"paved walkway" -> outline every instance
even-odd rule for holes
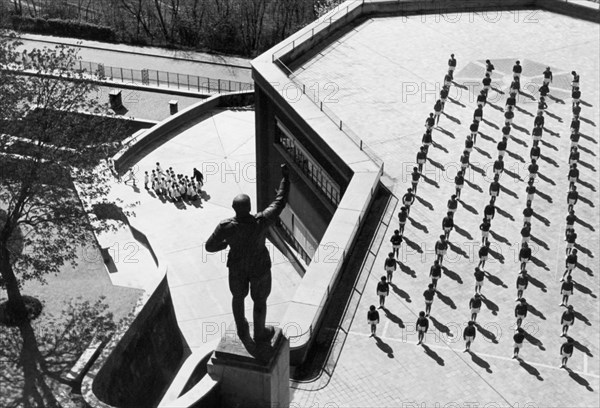
[[[292,407],[376,407],[473,406],[592,407],[598,404],[600,384],[599,347],[600,331],[598,261],[600,255],[599,188],[599,66],[600,26],[543,11],[501,12],[494,22],[479,13],[458,15],[401,17],[370,20],[351,31],[296,71],[306,88],[320,91],[322,101],[384,159],[386,172],[394,181],[393,189],[400,197],[410,185],[410,175],[427,117],[437,97],[450,52],[454,52],[459,60],[455,79],[468,89],[453,86],[445,112],[433,137],[438,146],[431,148],[425,170],[426,179],[419,182],[419,195],[406,228],[401,260],[403,265],[394,278],[394,286],[378,329],[379,338],[370,338],[366,317],[369,304],[379,304],[374,288],[383,271],[383,260],[390,248],[382,246],[361,302],[334,373],[324,388],[313,390],[310,384],[293,384]],[[478,228],[488,196],[487,192],[507,95],[491,92],[479,138],[470,160],[478,167],[470,173],[455,219],[457,227],[450,237],[454,245],[446,257],[446,267],[432,311],[431,328],[424,347],[417,347],[414,326],[418,312],[424,309],[422,294],[429,282],[428,274],[448,199],[454,190],[453,180],[475,105],[473,89],[479,90],[486,57],[495,64],[494,86],[506,92],[513,62],[518,58],[524,63],[523,85],[540,84],[543,69],[549,65],[555,74],[552,95],[561,100],[549,102],[537,188],[533,206],[539,217],[534,218],[532,230],[536,261],[528,266],[532,281],[525,296],[534,308],[523,323],[529,335],[521,353],[523,362],[511,359],[514,324],[515,281],[519,267],[514,252],[520,242],[521,212],[525,205],[525,182],[536,104],[525,96],[520,100],[506,160],[506,172],[501,179],[504,188],[497,201],[498,211],[493,222],[491,241],[494,252],[485,268],[489,273],[482,291],[487,298],[478,319],[482,327],[473,346],[473,354],[463,353],[462,329],[470,316],[468,302],[473,293],[473,272],[480,235]],[[570,71],[580,72],[583,96],[580,193],[583,198],[577,205],[580,264],[573,274],[578,286],[570,301],[580,313],[570,333],[578,344],[569,365],[575,371],[560,370],[560,288],[558,278],[563,271],[570,116]],[[386,234],[392,235],[394,224]]]
[[[192,351],[207,342],[221,337],[233,321],[231,310],[231,297],[227,281],[226,252],[211,254],[205,252],[204,244],[220,220],[235,215],[230,205],[234,196],[243,192],[250,195],[256,212],[254,121],[254,110],[218,110],[199,118],[184,129],[178,129],[172,138],[141,159],[133,168],[137,176],[138,189],[130,185],[116,184],[111,192],[129,203],[138,202],[132,223],[145,234],[158,254],[168,265],[168,279],[179,326]],[[159,198],[143,187],[143,173],[155,169],[155,162],[160,162],[163,168],[172,167],[176,173],[191,175],[194,167],[200,169],[205,176],[204,196],[198,202],[177,204]],[[273,289],[269,301],[267,321],[278,325],[301,278],[284,256],[269,243],[272,259]],[[129,281],[137,281],[142,287],[151,278],[143,268],[131,268],[126,273]],[[247,316],[252,319],[252,301],[247,297]]]
[[[22,34],[22,49],[41,48],[45,46],[52,47],[56,44],[66,44],[78,48],[81,60],[102,63],[107,66],[127,68],[136,70],[147,69],[226,80],[246,82],[252,82],[250,66],[250,60],[244,58],[224,56],[181,50],[171,50],[155,47],[146,47],[107,43],[69,38],[30,34]]]

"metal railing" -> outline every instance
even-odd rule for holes
[[[130,84],[150,86],[164,87],[197,92],[211,93],[234,92],[254,89],[253,83],[222,79],[218,79],[200,76],[147,69],[136,69],[110,66],[95,62],[79,60],[78,67],[80,71],[96,76],[101,79]]]

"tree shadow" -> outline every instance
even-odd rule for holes
[[[474,146],[474,149],[480,154],[490,159],[492,158],[490,154],[487,152],[483,150],[478,147]]]
[[[465,180],[464,179],[465,183],[466,184],[473,189],[481,193],[483,193],[483,189],[481,187],[474,183],[466,179]]]
[[[393,292],[397,294],[400,298],[404,299],[407,303],[412,303],[412,301],[409,294],[401,289],[394,283],[390,283],[390,285],[392,288]]]
[[[525,369],[529,374],[535,377],[540,381],[544,381],[543,377],[541,376],[539,371],[534,367],[527,363],[523,360],[519,358],[519,365]]]
[[[549,271],[550,270],[545,263],[536,257],[532,256],[531,258],[531,262],[538,267],[540,267],[547,271]]]
[[[546,243],[546,242],[538,238],[533,235],[530,236],[531,241],[547,250],[548,251],[550,250],[549,246]]]
[[[479,132],[480,137],[485,140],[492,142],[495,142],[494,138],[491,137],[482,132]]]
[[[463,284],[463,281],[461,277],[455,272],[451,270],[444,266],[442,268],[444,274],[453,280],[460,284]],[[438,292],[438,297],[439,295],[439,290]]]
[[[493,250],[490,247],[489,251],[489,255],[491,255],[494,259],[498,260],[501,264],[504,264],[505,262],[505,258],[502,254],[498,252]]]
[[[431,211],[434,211],[434,209],[433,205],[421,197],[417,195],[416,198],[416,200],[420,202],[420,203]]]
[[[535,117],[536,116],[526,110],[521,108],[517,105],[515,105],[516,110],[531,117]]]
[[[526,331],[524,331],[525,337],[526,340],[533,345],[538,347],[540,350],[544,351],[546,350],[541,341],[537,338],[531,334]]]
[[[421,176],[422,180],[428,184],[437,187],[435,188],[440,188],[438,183],[434,180],[430,179],[430,178],[423,174]]]
[[[514,192],[506,187],[502,185],[500,187],[501,191],[512,197],[516,199],[518,199],[518,195]]]
[[[535,193],[535,194],[539,196],[543,199],[549,203],[553,203],[552,197],[542,192],[538,189],[537,189]]]
[[[469,353],[471,356],[473,362],[477,365],[486,370],[486,372],[491,373],[493,372],[489,363],[485,360],[478,356],[473,352],[469,350]]]
[[[569,378],[570,376],[575,382],[584,387],[589,391],[592,392],[594,391],[589,382],[578,374],[569,368],[567,367],[566,369],[569,374]]]
[[[375,338],[377,347],[383,352],[390,358],[394,358],[394,353],[392,348],[386,343],[382,341],[379,337],[375,335],[374,338]]]
[[[558,152],[558,148],[556,147],[552,144],[548,142],[543,139],[541,139],[540,142],[542,145],[551,149]]]
[[[497,233],[490,229],[490,235],[497,241],[508,245],[509,246],[513,245],[503,236]]]
[[[453,122],[460,125],[461,123],[461,121],[459,119],[452,116],[444,112],[444,116],[451,120]]]
[[[422,347],[424,348],[426,354],[439,364],[438,365],[442,366],[446,365],[443,359],[434,351],[426,345],[422,343]]]
[[[453,139],[455,139],[455,137],[453,133],[447,130],[440,126],[438,126],[435,128],[441,132],[441,133],[450,137]]]
[[[456,245],[451,242],[448,241],[448,245],[451,250],[456,253],[462,256],[467,259],[470,259],[467,253],[462,249]]]
[[[574,280],[572,280],[572,281],[574,285],[574,289],[582,293],[590,296],[593,298],[597,298],[597,297],[592,291],[592,290],[585,286],[579,283]]]
[[[596,127],[596,123],[591,120],[580,116],[580,120],[583,122],[587,123],[593,126],[594,127]]]
[[[447,98],[451,101],[449,102],[451,102],[464,108],[466,108],[466,105],[465,105],[461,103],[457,100],[454,99],[450,97]]]
[[[481,299],[483,304],[491,311],[494,316],[497,316],[499,311],[499,306],[488,298],[486,297],[482,297]]]
[[[413,218],[409,216],[408,218],[413,226],[418,229],[426,233],[428,233],[429,232],[427,227],[425,225],[418,222]]]
[[[398,326],[400,328],[405,328],[405,326],[401,318],[396,315],[390,311],[390,310],[385,307],[384,306],[383,310],[387,319]]]
[[[591,352],[588,347],[584,345],[577,341],[578,340],[572,339],[574,340],[573,344],[574,348],[585,354],[589,357],[594,357],[594,356]]]
[[[577,250],[578,248],[578,251],[583,253],[589,257],[592,258],[594,258],[594,256],[592,252],[587,248],[582,246],[582,245],[576,243],[575,245],[574,245]]]
[[[475,215],[477,215],[479,214],[477,210],[473,207],[469,205],[462,200],[460,200],[459,203],[468,211]]]
[[[528,275],[529,281],[529,283],[538,288],[543,292],[547,292],[547,288],[545,284],[541,281],[537,279],[530,274]]]
[[[468,239],[469,240],[473,240],[473,237],[465,230],[461,228],[457,225],[455,223],[454,227],[455,231],[460,235]]]
[[[580,144],[578,144],[578,149],[589,154],[595,157],[596,157],[596,153],[591,150]]]
[[[540,155],[540,158],[541,160],[550,164],[557,168],[559,167],[558,163],[552,159],[544,155]]]
[[[496,206],[496,212],[500,215],[512,221],[515,221],[515,218],[509,213]]]
[[[507,155],[510,157],[523,163],[525,163],[525,161],[522,156],[519,155],[508,150],[506,150]]]
[[[545,112],[547,116],[556,120],[560,123],[564,122],[563,121],[563,119],[557,115],[550,112],[546,110],[546,112]]]
[[[594,192],[596,192],[596,188],[590,183],[586,181],[579,178],[578,183],[584,187],[585,187],[589,189]]]
[[[457,307],[453,300],[448,296],[444,295],[443,293],[438,290],[436,292],[438,297],[442,302],[448,306],[453,309],[457,309]]]
[[[497,286],[500,286],[504,288],[508,288],[508,286],[498,277],[489,273],[486,273],[486,276],[489,281],[493,284]]]
[[[516,143],[522,146],[526,147],[529,145],[524,141],[512,135],[510,135],[510,139]]]
[[[497,344],[499,343],[495,334],[488,330],[482,327],[479,323],[475,323],[476,326],[479,333],[484,337],[492,342],[492,343]]]
[[[445,170],[444,166],[440,163],[428,157],[427,160],[435,167],[443,171],[445,171]]]
[[[485,119],[482,119],[482,122],[491,127],[497,130],[501,129],[495,124]]]
[[[554,186],[557,184],[551,179],[546,176],[542,173],[538,172],[538,177],[545,182],[550,184]]]

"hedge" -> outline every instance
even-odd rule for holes
[[[35,17],[12,15],[11,18],[12,27],[14,30],[32,33],[41,34],[53,35],[108,42],[115,41],[116,37],[115,31],[111,27],[82,22],[74,20],[51,19],[47,19]]]

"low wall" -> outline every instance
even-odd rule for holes
[[[542,9],[589,21],[599,23],[600,21],[600,10],[596,9],[572,2],[567,2],[564,0],[536,0],[536,6]]]
[[[254,104],[254,91],[243,91],[231,93],[215,95],[191,106],[162,121],[133,141],[113,157],[116,169],[119,174],[125,173],[132,163],[138,161],[142,152],[152,145],[161,141],[172,132],[178,128],[189,123],[204,114],[216,108],[233,107],[240,107]]]
[[[87,374],[82,385],[82,393],[87,403],[94,408],[113,408],[148,407],[155,406],[170,384],[185,356],[187,345],[178,327],[166,275],[162,280],[129,327],[119,338],[115,338],[103,352]]]

